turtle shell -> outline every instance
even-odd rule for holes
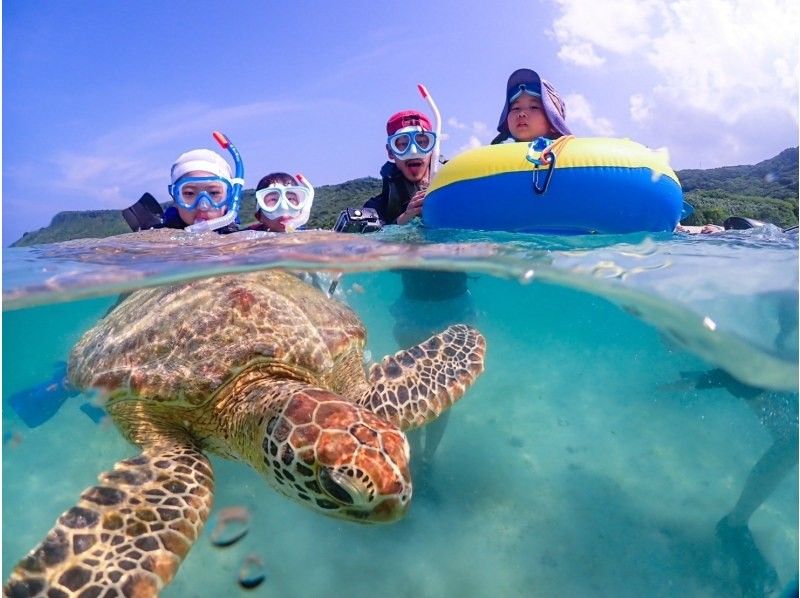
[[[320,382],[332,377],[340,357],[347,353],[361,354],[365,341],[365,330],[357,316],[343,303],[327,298],[323,293],[292,275],[281,271],[263,271],[204,279],[177,285],[140,290],[133,293],[83,336],[70,353],[69,375],[72,384],[79,388],[98,388],[108,393],[158,400],[181,400],[196,405],[214,393],[222,384],[257,359],[290,377]]]

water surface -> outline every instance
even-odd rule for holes
[[[372,359],[400,349],[393,333],[401,288],[397,268],[467,271],[475,324],[487,338],[486,372],[454,408],[431,469],[415,468],[415,497],[406,519],[392,525],[367,527],[323,517],[281,497],[244,465],[215,458],[216,509],[243,504],[254,514],[251,530],[241,542],[220,550],[208,541],[215,514],[164,596],[236,595],[236,572],[247,553],[259,553],[267,567],[267,579],[254,593],[266,596],[319,596],[336,590],[354,596],[531,595],[724,596],[741,594],[740,582],[715,537],[714,526],[735,504],[752,467],[771,445],[777,428],[797,435],[797,237],[769,228],[699,237],[633,235],[561,238],[393,228],[372,236],[322,234],[198,236],[162,231],[4,252],[3,374],[3,574],[50,529],[56,517],[117,460],[137,453],[108,422],[95,423],[81,408],[94,397],[72,396],[41,426],[29,429],[9,405],[11,395],[48,382],[75,342],[113,304],[119,292],[215,274],[275,267],[344,273],[337,292],[364,319]],[[749,520],[754,539],[784,585],[798,573],[798,479],[795,465]],[[765,414],[724,387],[698,389],[695,374],[719,368],[772,398],[776,413]],[[435,320],[440,306],[430,306],[419,318]]]

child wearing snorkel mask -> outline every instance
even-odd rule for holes
[[[427,115],[414,110],[405,110],[391,115],[386,124],[388,160],[380,170],[384,186],[380,194],[370,199],[364,204],[364,208],[374,208],[383,224],[407,225],[421,214],[427,188],[430,180],[432,155],[436,144],[436,136]],[[400,348],[416,345],[452,324],[475,322],[475,311],[464,272],[418,270],[400,270],[402,292],[389,309],[394,320],[393,335]],[[422,429],[410,432],[408,436],[412,447],[413,462],[424,468],[430,467],[448,421],[449,413],[445,412],[442,416]]]
[[[380,194],[370,199],[363,205],[367,208],[374,208],[384,224],[406,224],[421,214],[423,202],[430,177],[431,156],[435,145],[436,136],[432,129],[430,121],[425,114],[412,110],[405,110],[394,114],[387,120],[386,129],[388,137],[386,146],[389,161],[384,164],[380,171],[383,182],[383,188]]]
[[[248,227],[249,230],[279,233],[293,232],[302,229],[309,219],[314,197],[314,188],[300,173],[296,177],[284,172],[273,172],[263,177],[256,187],[255,193],[257,206],[255,216],[258,222]],[[336,292],[338,278],[323,272],[310,272],[292,271],[298,278],[317,288],[328,296],[342,299],[341,291]]]
[[[196,149],[181,154],[171,168],[171,184],[167,187],[174,202],[164,213],[164,226],[168,228],[183,229],[198,223],[215,220],[226,214],[232,196],[234,183],[231,168],[225,159],[215,152],[207,149]],[[237,231],[239,226],[234,221],[228,225],[218,229],[218,233],[224,234]]]
[[[284,172],[275,172],[264,176],[259,182],[255,191],[257,206],[255,216],[258,222],[250,226],[248,230],[256,230],[274,232],[289,232],[300,229],[309,219],[314,196],[314,188],[299,174],[296,178]]]
[[[497,126],[498,134],[490,144],[498,144],[508,140],[519,142],[529,142],[539,137],[553,139],[572,134],[565,123],[565,104],[555,89],[548,81],[541,79],[535,71],[528,69],[517,69],[508,79],[504,106]]]

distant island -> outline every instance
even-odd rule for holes
[[[684,200],[695,208],[694,213],[682,223],[686,225],[698,225],[708,223],[721,224],[730,216],[741,216],[768,222],[784,228],[798,224],[798,147],[784,150],[776,156],[753,165],[733,166],[708,169],[689,169],[676,172],[684,192]],[[17,247],[56,242],[79,238],[98,238],[131,232],[119,210],[63,211],[55,215],[48,226],[25,234],[10,246]],[[332,228],[338,214],[347,207],[361,206],[370,197],[381,191],[381,180],[373,177],[365,177],[337,184],[317,187],[311,216],[308,228]],[[255,204],[254,189],[244,191],[240,216],[243,226],[254,222]]]
[[[58,212],[49,225],[36,231],[26,233],[10,247],[18,247],[57,242],[80,238],[99,238],[132,232],[122,216],[121,210],[86,210]],[[347,207],[361,206],[371,197],[379,193],[382,187],[382,180],[372,177],[365,177],[333,185],[323,185],[315,188],[315,198],[307,228],[332,228],[339,213]],[[254,189],[245,189],[239,214],[241,225],[246,226],[255,222],[256,201]],[[165,209],[171,202],[162,204]],[[131,203],[138,199],[133,197]]]

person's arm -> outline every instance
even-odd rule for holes
[[[396,224],[403,225],[408,223],[414,218],[421,215],[423,205],[425,198],[426,192],[424,189],[416,192],[409,202],[404,213],[397,217]]]
[[[725,231],[723,227],[714,224],[698,225],[685,225],[677,224],[674,232],[690,234],[711,234]]]

